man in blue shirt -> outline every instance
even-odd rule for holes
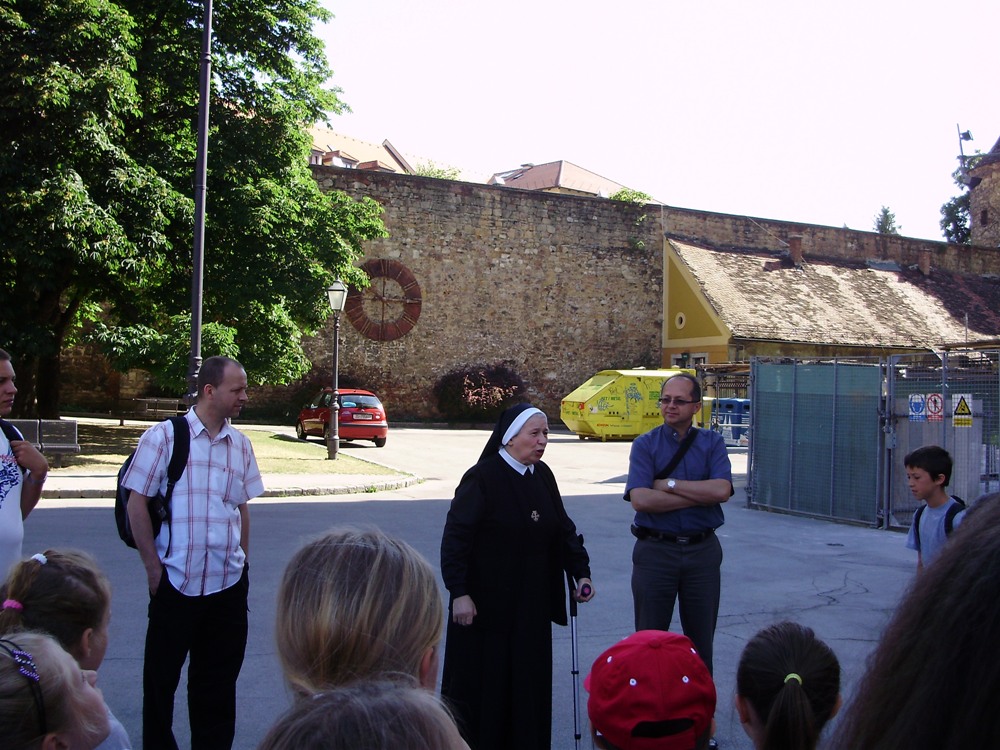
[[[659,402],[664,424],[638,437],[632,445],[625,497],[636,512],[632,530],[637,539],[633,552],[632,587],[636,630],[669,630],[675,602],[679,597],[681,626],[685,635],[690,638],[711,673],[713,666],[713,642],[719,607],[722,552],[715,530],[725,522],[721,505],[733,494],[731,468],[723,437],[714,431],[695,428],[692,423],[701,406],[701,387],[693,376],[682,374],[667,379],[662,387]],[[695,431],[691,444],[669,476],[657,479],[656,474],[666,468],[691,430]]]

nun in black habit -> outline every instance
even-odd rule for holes
[[[588,554],[572,520],[567,516],[552,472],[541,460],[549,436],[545,413],[527,404],[519,404],[503,412],[477,464],[466,472],[458,486],[447,517],[441,545],[441,571],[451,598],[441,693],[453,709],[461,731],[472,750],[530,750],[550,748],[552,675],[551,622],[566,625],[566,571],[576,580],[575,598],[583,603],[593,597]]]

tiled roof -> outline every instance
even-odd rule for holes
[[[624,188],[621,184],[605,178],[567,161],[556,161],[538,165],[523,165],[519,168],[495,174],[490,180],[490,184],[501,184],[511,187],[532,190],[546,190],[561,189],[607,197]]]
[[[748,251],[716,250],[670,240],[671,246],[699,284],[709,303],[737,338],[778,340],[833,345],[900,348],[905,347],[936,348],[945,342],[980,340],[1000,336],[1000,279],[958,275],[933,268],[929,277],[914,268],[896,269],[808,258],[798,267],[777,255]]]
[[[399,155],[388,141],[378,144],[374,144],[343,135],[321,126],[316,126],[308,129],[313,141],[313,150],[328,157],[338,157],[340,161],[354,162],[355,169],[377,169],[381,171],[391,171],[404,174],[411,173],[412,169],[406,160]],[[341,166],[336,160],[334,165]]]

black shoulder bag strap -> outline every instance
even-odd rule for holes
[[[679,464],[696,437],[697,429],[692,425],[689,429],[687,434],[674,455],[666,467],[655,475],[654,479],[664,479],[669,477]]]
[[[665,468],[656,474],[654,478],[656,480],[668,478],[678,465],[693,442],[697,433],[697,429],[692,424],[674,455]],[[623,497],[623,501],[630,502],[630,493],[626,493]]]

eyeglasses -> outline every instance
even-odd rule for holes
[[[674,398],[668,397],[662,397],[658,399],[658,404],[665,406],[669,406],[673,404],[680,406],[697,403],[697,401],[684,399],[675,397]]]

